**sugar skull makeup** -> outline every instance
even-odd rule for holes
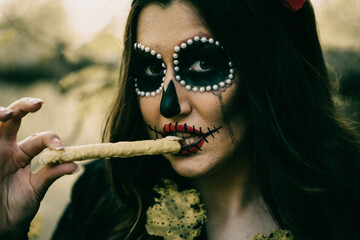
[[[211,38],[195,36],[194,38],[189,39],[174,47],[173,62],[173,66],[175,74],[175,80],[177,81],[189,91],[198,92],[215,91],[225,87],[231,85],[234,77],[234,71],[233,64],[222,47],[219,42]],[[162,60],[161,55],[140,43],[134,43],[136,68],[135,77],[135,87],[136,91],[139,96],[155,96],[160,93],[163,87],[163,83],[166,72],[166,67]]]
[[[237,101],[241,86],[239,78],[227,53],[216,39],[212,38],[211,32],[206,25],[194,6],[184,1],[174,1],[169,5],[149,4],[140,12],[136,33],[137,44],[131,54],[131,66],[134,70],[131,74],[131,79],[137,78],[137,87],[140,95],[137,100],[149,137],[153,139],[171,135],[182,137],[181,144],[182,148],[179,154],[163,155],[169,161],[176,172],[184,177],[201,177],[218,171],[235,159],[238,144],[243,140],[245,135],[246,121]],[[152,97],[150,92],[160,88],[161,93]],[[150,84],[142,82],[153,79],[157,80]],[[161,53],[161,58],[157,58],[157,53]],[[141,59],[145,53],[147,59]]]
[[[231,85],[233,77],[234,70],[232,67],[232,63],[227,56],[223,48],[217,40],[216,42],[213,38],[209,38],[196,36],[192,39],[189,39],[174,48],[175,53],[173,54],[174,62],[175,79],[180,82],[181,85],[186,87],[187,90],[195,92],[202,92],[216,90],[227,85]]]
[[[144,96],[148,97],[150,96],[154,96],[160,93],[164,84],[163,83],[163,79],[165,75],[166,70],[165,65],[162,61],[162,56],[149,48],[139,43],[135,43],[134,46],[135,53],[134,56],[136,66],[135,67],[135,89],[138,95],[143,97]]]

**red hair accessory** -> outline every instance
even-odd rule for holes
[[[297,11],[305,4],[306,0],[281,0],[282,3],[293,12],[296,12]]]

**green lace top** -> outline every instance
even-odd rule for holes
[[[110,184],[105,167],[104,161],[94,161],[84,166],[85,170],[74,185],[71,197],[71,201],[60,220],[51,240],[67,240],[71,239],[84,240],[110,239],[114,237],[113,227],[117,225],[124,215],[123,210],[113,210],[118,208],[118,201],[117,197],[110,188]],[[180,234],[183,234],[181,240],[195,240],[206,239],[206,231],[201,231],[206,219],[206,214],[203,206],[200,200],[200,194],[195,190],[191,190],[179,191],[177,185],[166,179],[160,186],[153,189],[157,192],[154,204],[148,208],[146,216],[146,230],[150,236],[146,239],[159,239],[154,236],[163,236],[162,239],[166,239],[175,240],[180,239]],[[293,240],[291,233],[285,230],[274,230],[270,236],[266,236],[259,234],[248,240]],[[125,232],[117,239],[125,239],[129,232]],[[96,188],[96,194],[93,193]]]
[[[278,230],[273,230],[271,234],[267,237],[263,236],[263,234],[261,233],[258,234],[250,240],[292,240],[294,239],[290,231],[289,230],[285,230],[277,229]]]
[[[169,180],[163,180],[163,187],[156,186],[154,189],[160,196],[160,198],[155,198],[155,204],[146,211],[147,217],[146,229],[149,235],[164,237],[164,240],[192,240],[200,235],[202,227],[207,219],[205,210],[200,198],[200,194],[196,189],[191,189],[179,192],[176,184]],[[273,230],[271,234],[267,237],[260,233],[249,240],[293,240],[293,237],[290,231],[278,229],[279,230]]]

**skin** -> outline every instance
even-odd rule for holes
[[[142,113],[147,124],[160,128],[167,123],[184,123],[205,129],[210,126],[224,125],[213,138],[209,137],[209,143],[205,143],[202,151],[194,155],[180,156],[170,155],[166,156],[176,171],[183,176],[192,177],[202,193],[208,214],[207,230],[210,239],[214,240],[221,239],[235,239],[239,240],[252,238],[258,232],[270,233],[271,229],[276,227],[261,199],[256,194],[256,188],[252,183],[249,176],[250,160],[248,147],[244,141],[246,122],[240,113],[232,108],[231,102],[236,96],[238,78],[234,83],[223,91],[215,93],[195,93],[187,91],[174,80],[181,110],[179,114],[168,119],[161,115],[159,109],[161,94],[155,97],[143,98],[139,100]],[[39,99],[29,98],[23,98],[6,107],[0,107],[0,239],[21,239],[28,229],[31,220],[35,215],[42,199],[49,186],[59,177],[76,172],[79,167],[73,163],[68,163],[52,166],[46,166],[34,175],[30,173],[29,166],[31,159],[47,147],[56,150],[62,149],[63,145],[59,137],[54,132],[45,132],[34,134],[22,141],[17,142],[17,134],[21,124],[21,119],[29,113],[36,112],[41,108],[43,101]],[[162,8],[156,5],[150,5],[143,10],[140,16],[138,30],[138,41],[161,53],[168,69],[165,79],[165,88],[174,76],[172,61],[173,47],[183,41],[196,35],[210,37],[211,33],[202,22],[193,8],[176,0],[172,5],[166,8]],[[221,93],[223,105],[220,104],[219,95]],[[150,135],[155,138],[154,133],[150,131]]]
[[[181,110],[177,115],[167,118],[161,115],[160,110],[161,94],[151,97],[139,97],[140,108],[146,124],[161,129],[166,123],[194,125],[203,129],[214,126],[222,126],[218,133],[214,133],[214,138],[208,137],[208,142],[203,145],[202,150],[194,154],[180,156],[174,155],[166,155],[175,171],[182,176],[193,178],[202,193],[208,216],[207,228],[209,239],[245,239],[249,239],[260,232],[267,234],[277,228],[261,198],[256,193],[256,187],[251,181],[249,173],[251,159],[245,139],[246,121],[238,109],[234,109],[233,102],[236,97],[239,79],[235,76],[235,82],[224,90],[216,92],[195,93],[187,90],[176,81],[174,81],[173,60],[174,47],[186,40],[195,36],[200,36],[212,37],[211,31],[204,25],[195,8],[180,1],[175,1],[170,6],[164,7],[154,4],[149,5],[142,10],[139,17],[137,32],[138,42],[153,49],[162,56],[167,68],[164,82],[165,90],[172,79],[174,83]],[[154,132],[149,129],[149,133],[152,138],[156,137]]]
[[[218,133],[214,133],[214,138],[210,137],[206,138],[209,142],[204,144],[201,152],[197,154],[184,156],[169,155],[165,157],[171,162],[173,167],[180,175],[188,177],[197,177],[215,171],[223,162],[234,154],[236,144],[241,142],[243,138],[245,129],[245,122],[241,114],[226,107],[231,102],[235,95],[237,86],[236,82],[222,93],[223,102],[225,103],[225,112],[222,111],[218,96],[211,92],[195,93],[187,90],[176,81],[173,69],[172,56],[174,52],[174,47],[183,41],[196,36],[211,36],[210,32],[201,22],[196,13],[186,5],[177,2],[164,9],[156,5],[151,5],[145,8],[140,15],[137,34],[138,37],[137,42],[144,44],[162,55],[163,60],[167,67],[164,84],[166,90],[170,80],[173,80],[181,109],[178,114],[170,118],[166,118],[160,114],[160,105],[162,94],[157,95],[153,97],[145,97],[139,98],[139,102],[142,114],[146,123],[151,126],[160,129],[166,124],[172,123],[174,125],[176,122],[204,129],[223,126]],[[230,117],[230,126],[226,127],[223,120],[225,116]],[[230,130],[237,136],[235,145],[230,136]],[[154,132],[148,131],[152,138],[156,137]]]
[[[78,168],[77,164],[69,163],[53,166],[46,166],[34,175],[30,173],[29,166],[31,159],[42,151],[46,147],[56,150],[62,149],[63,145],[59,137],[54,132],[45,132],[34,134],[20,142],[17,142],[17,134],[21,124],[21,119],[31,112],[36,112],[41,108],[43,101],[39,99],[29,98],[23,98],[13,103],[7,107],[0,107],[0,207],[0,239],[22,239],[23,234],[27,232],[31,220],[35,215],[39,207],[41,201],[50,185],[58,178],[66,174],[74,173]]]

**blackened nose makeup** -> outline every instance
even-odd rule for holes
[[[181,110],[178,102],[178,98],[176,92],[175,86],[172,80],[171,80],[168,85],[166,91],[164,88],[160,106],[160,114],[167,118],[170,118],[179,114]]]

